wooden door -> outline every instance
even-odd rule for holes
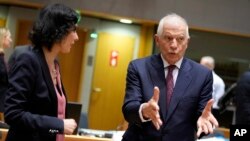
[[[18,20],[17,23],[17,28],[16,37],[15,46],[22,45],[30,44],[30,42],[28,38],[29,31],[30,31],[33,25],[33,21],[27,20]]]
[[[80,81],[82,70],[82,66],[84,51],[86,35],[87,35],[86,31],[83,30],[79,28],[78,27],[77,31],[79,39],[75,44],[73,48],[72,47],[70,53],[66,54],[61,54],[59,55],[60,67],[62,78],[63,83],[68,97],[68,100],[71,101],[79,102],[80,98],[79,88],[80,86]]]
[[[127,71],[127,67],[129,62],[132,58],[133,50],[135,42],[134,38],[129,36],[119,35],[107,33],[100,33],[98,36],[97,50],[96,54],[96,58],[95,62],[93,79],[91,96],[90,97],[90,102],[88,120],[89,118],[89,128],[94,129],[110,130],[114,130],[123,122],[122,107],[125,91],[125,80]],[[116,58],[116,62],[113,62],[113,67],[111,60]],[[117,54],[117,57],[112,57],[112,53]]]

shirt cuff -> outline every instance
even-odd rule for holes
[[[152,121],[150,120],[152,119],[144,119],[142,113],[142,107],[146,104],[144,103],[140,105],[139,111],[139,115],[142,122]]]

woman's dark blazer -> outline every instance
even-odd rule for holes
[[[8,85],[8,77],[6,64],[4,60],[4,53],[1,53],[0,51],[0,112],[3,112],[4,110],[4,101],[5,95]]]
[[[37,49],[30,46],[24,47],[18,47],[14,52],[10,58],[9,63],[10,61],[9,85],[8,90],[6,94],[5,105],[5,120],[10,126],[7,136],[6,141],[56,141],[56,133],[63,133],[64,127],[63,120],[57,118],[57,97],[51,77],[50,72],[43,53],[42,49]]]

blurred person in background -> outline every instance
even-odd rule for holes
[[[7,48],[10,48],[12,41],[11,34],[9,30],[10,29],[4,28],[0,28],[0,121],[4,121],[4,115],[3,117],[4,108],[4,104],[5,94],[7,90],[8,84],[8,65],[6,61],[5,60],[5,54],[4,50]]]
[[[218,109],[220,108],[218,104],[219,101],[222,96],[224,95],[225,91],[225,84],[222,78],[216,74],[214,70],[215,66],[215,61],[213,57],[209,56],[203,56],[200,61],[200,65],[201,64],[206,67],[210,69],[211,71],[212,69],[213,75],[213,93],[212,93],[214,101],[213,105],[213,109]]]
[[[248,70],[242,75],[241,75],[237,82],[237,84],[235,90],[235,95],[236,111],[236,124],[250,125],[250,70]]]

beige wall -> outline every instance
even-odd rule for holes
[[[224,32],[242,34],[250,36],[250,20],[249,16],[250,10],[250,0],[105,0],[105,2],[102,0],[18,0],[20,1],[31,2],[35,4],[39,3],[44,5],[53,2],[60,2],[68,5],[74,8],[78,9],[83,10],[84,13],[89,13],[91,12],[98,13],[101,15],[109,14],[115,16],[127,17],[144,20],[157,22],[161,17],[170,12],[174,12],[179,14],[185,17],[193,28],[198,28]]]

